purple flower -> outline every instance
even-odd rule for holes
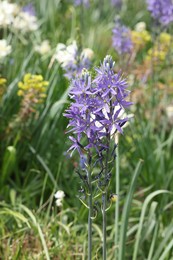
[[[127,89],[127,83],[125,79],[123,79],[120,73],[116,74],[113,69],[114,63],[111,56],[106,56],[106,57],[100,67],[95,69],[97,73],[95,79],[92,80],[88,71],[84,70],[81,76],[74,79],[71,84],[70,97],[73,101],[64,115],[69,119],[68,132],[70,132],[75,136],[70,138],[73,143],[69,150],[77,150],[80,155],[85,151],[91,151],[94,147],[98,154],[99,154],[104,150],[108,149],[107,138],[111,138],[117,131],[122,133],[122,126],[128,121],[128,117],[124,115],[125,109],[129,107],[132,103],[126,100],[130,92]]]
[[[151,13],[152,17],[163,25],[166,26],[173,22],[173,2],[170,0],[146,0],[148,8],[148,9]]]
[[[32,3],[29,3],[29,4],[23,7],[22,10],[22,11],[27,13],[32,16],[35,16],[35,9]]]
[[[111,0],[112,7],[113,6],[115,6],[117,8],[121,8],[122,4],[122,0]]]
[[[123,25],[118,21],[117,23],[116,21],[115,27],[113,29],[112,44],[115,49],[120,55],[126,53],[130,53],[132,49],[133,45],[130,36],[130,31],[127,27]]]
[[[76,6],[83,5],[88,8],[90,4],[90,1],[88,0],[74,0],[74,5]]]

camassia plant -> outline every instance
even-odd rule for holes
[[[118,132],[123,133],[122,127],[129,119],[125,114],[125,109],[129,107],[132,103],[127,100],[129,94],[129,90],[127,90],[127,83],[120,73],[116,74],[113,69],[114,63],[111,56],[106,56],[100,67],[95,69],[96,75],[94,79],[92,79],[90,74],[87,70],[83,70],[82,75],[72,80],[70,92],[70,98],[73,100],[70,106],[66,111],[64,115],[69,118],[68,133],[72,133],[69,137],[72,142],[72,146],[68,149],[72,153],[77,150],[81,160],[84,162],[82,168],[77,171],[82,183],[82,187],[81,189],[82,195],[80,199],[85,206],[89,209],[88,220],[88,259],[92,259],[92,221],[97,215],[97,214],[101,208],[103,223],[103,252],[102,250],[103,259],[106,259],[106,212],[110,205],[108,205],[108,190],[112,174],[112,170],[116,156],[115,134]]]

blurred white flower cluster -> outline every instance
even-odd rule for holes
[[[76,54],[78,50],[78,48],[76,42],[77,41],[73,41],[73,43],[67,46],[65,44],[61,43],[58,44],[56,48],[56,51],[54,57],[62,66],[64,68],[70,64],[73,63],[71,64],[75,63]]]
[[[24,32],[34,31],[38,29],[38,25],[37,18],[33,15],[30,14],[26,12],[20,12],[15,18],[13,22],[13,27],[18,30],[20,30]]]
[[[0,27],[6,28],[6,27],[10,28],[8,29],[19,30],[25,33],[28,32],[37,30],[39,26],[38,27],[38,22],[37,18],[34,13],[31,12],[29,8],[31,8],[30,7],[23,9],[18,5],[14,3],[9,3],[8,1],[4,0],[5,1],[0,1]]]
[[[82,50],[79,46],[78,48],[76,41],[73,41],[70,45],[66,45],[62,43],[60,43],[57,45],[55,53],[52,58],[50,65],[51,66],[55,59],[56,60],[58,61],[65,72],[65,77],[66,77],[70,80],[76,75],[80,75],[83,69],[89,69],[91,64],[91,60],[93,56],[93,52],[91,49],[87,48]]]
[[[40,45],[36,45],[35,47],[35,51],[39,53],[40,55],[44,55],[50,52],[51,48],[50,44],[48,40],[44,40]]]
[[[168,119],[170,119],[173,123],[173,105],[170,105],[166,107],[166,112]]]
[[[55,202],[57,206],[57,207],[61,207],[62,205],[63,200],[65,196],[65,195],[64,191],[60,190],[56,192],[54,196],[56,200]]]
[[[6,40],[4,39],[2,40],[0,40],[0,60],[7,56],[7,55],[11,53],[11,45],[8,45]]]
[[[0,27],[5,27],[10,26],[13,22],[15,18],[15,16],[19,13],[20,9],[18,5],[17,4],[9,3],[9,2],[5,0],[6,1],[0,1]]]
[[[64,43],[59,43],[56,48],[56,51],[54,57],[61,65],[64,69],[65,68],[70,65],[76,63],[76,58],[78,54],[78,47],[76,41],[73,41],[72,44],[68,45],[62,44]],[[82,59],[87,59],[91,60],[93,56],[93,52],[91,49],[87,48],[84,48],[80,55]]]
[[[146,31],[146,23],[144,22],[138,22],[135,26],[135,31],[140,32],[144,31],[145,29]]]

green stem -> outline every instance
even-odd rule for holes
[[[91,173],[91,169],[89,169],[88,174],[88,183],[89,187],[88,202],[89,211],[88,218],[88,260],[91,260],[92,258],[92,215],[93,211],[92,202],[92,190]]]
[[[103,253],[102,251],[103,256],[103,260],[106,260],[106,227],[107,223],[106,218],[106,213],[107,197],[107,191],[108,187],[106,183],[107,183],[108,164],[109,154],[110,139],[110,135],[108,133],[107,138],[107,145],[108,147],[106,155],[105,168],[105,177],[104,175],[105,181],[104,179],[105,183],[105,189],[102,193],[102,223],[103,239]]]
[[[102,207],[103,223],[103,228],[102,226],[103,230],[103,260],[106,260],[106,204],[107,196],[107,192],[104,192],[102,195],[102,203],[103,207]]]
[[[80,15],[80,31],[82,32],[84,29],[84,4],[82,3],[81,5],[81,9],[80,12],[81,10]]]
[[[119,195],[120,185],[119,168],[119,149],[117,145],[116,151],[116,162],[115,160],[116,166],[116,185],[115,187],[117,199],[115,207],[115,259],[118,259],[118,253],[119,249],[118,245],[119,237],[119,225],[118,227],[119,219]],[[118,145],[118,139],[119,139],[117,134],[117,143]]]

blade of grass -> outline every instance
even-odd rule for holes
[[[139,247],[141,239],[141,234],[143,226],[144,219],[145,215],[148,205],[155,196],[165,193],[170,193],[169,191],[165,190],[157,190],[159,191],[155,191],[148,195],[144,202],[142,209],[141,215],[140,217],[139,226],[136,237],[135,242],[136,240],[134,247],[133,260],[137,260]]]
[[[36,218],[30,209],[29,209],[25,206],[24,205],[20,205],[20,206],[28,215],[31,219],[33,224],[37,230],[42,244],[45,254],[47,260],[50,260],[50,258],[48,250],[44,236],[44,235],[40,226],[36,219]]]
[[[155,245],[157,240],[158,228],[159,227],[158,222],[155,227],[155,228],[152,241],[149,252],[147,260],[151,260],[154,258],[152,258],[154,250]]]
[[[173,246],[173,239],[171,239],[171,241],[169,243],[160,257],[159,260],[165,260],[166,258],[166,257]]]
[[[56,186],[57,188],[57,184],[52,172],[51,171],[48,166],[47,166],[42,158],[30,144],[29,147],[29,148],[31,152],[35,155],[37,159],[40,163],[47,173],[52,182],[55,188]]]
[[[153,260],[161,259],[159,257],[162,251],[165,247],[167,245],[168,241],[173,235],[173,223],[171,223],[167,228],[167,230],[166,230],[164,239],[162,241],[158,246],[152,259]]]
[[[136,167],[131,183],[129,189],[129,191],[126,198],[125,204],[123,209],[121,225],[120,236],[119,254],[119,260],[121,260],[125,259],[125,248],[126,238],[127,228],[129,216],[132,200],[134,192],[136,185],[137,179],[139,175],[141,170],[142,164],[143,161],[140,159]]]

